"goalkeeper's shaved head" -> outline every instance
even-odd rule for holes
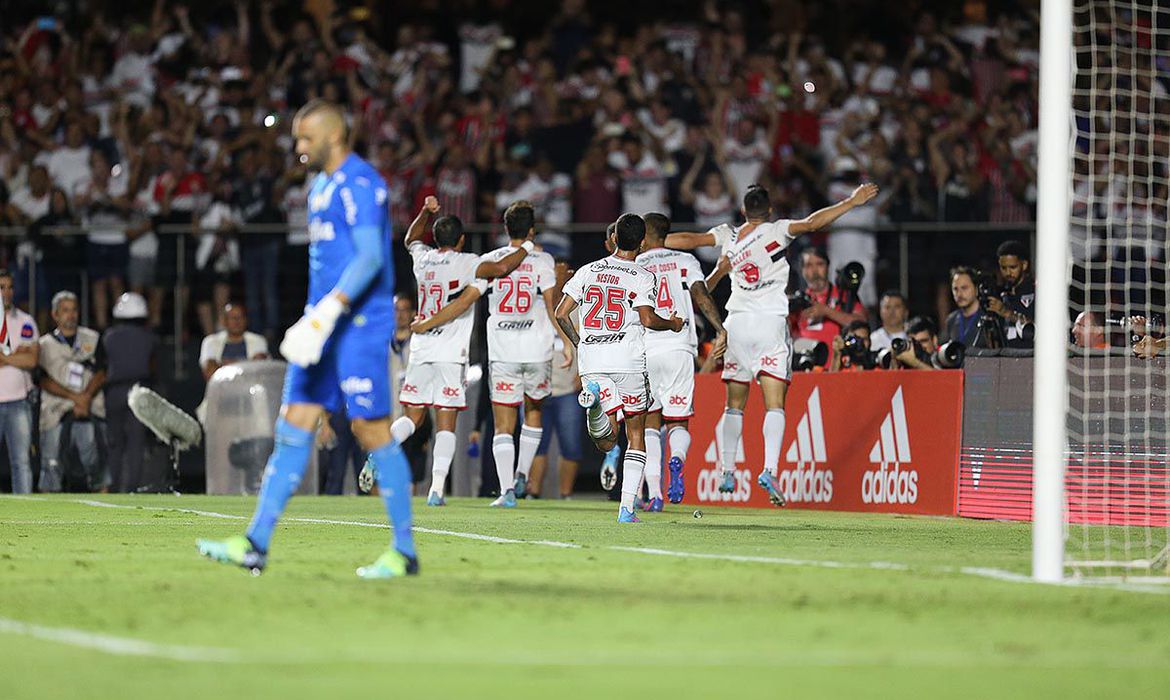
[[[317,170],[326,168],[332,157],[335,166],[339,164],[339,159],[348,153],[347,140],[347,128],[344,114],[340,107],[330,102],[322,100],[312,100],[301,108],[296,114],[293,120],[293,135],[296,141],[296,152],[301,163]]]

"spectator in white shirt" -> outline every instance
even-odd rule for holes
[[[67,125],[65,135],[65,143],[48,154],[44,160],[53,183],[67,193],[74,193],[90,176],[90,148],[85,142],[85,134],[82,124],[75,120]]]
[[[32,372],[37,366],[39,357],[38,330],[34,319],[14,305],[15,292],[12,273],[0,270],[0,300],[3,304],[3,318],[0,322],[0,436],[6,444],[11,468],[13,494],[29,494],[32,487],[32,477],[30,456],[32,421],[29,393],[32,388]]]
[[[201,345],[199,363],[204,379],[208,380],[220,367],[244,360],[260,360],[269,358],[269,351],[267,341],[263,335],[247,331],[248,318],[246,308],[241,304],[227,304],[223,309],[224,330],[211,334],[204,338]]]
[[[622,183],[622,205],[623,211],[640,215],[651,212],[660,212],[669,216],[669,206],[667,202],[667,178],[673,174],[674,165],[672,160],[666,168],[654,154],[644,146],[640,137],[636,134],[628,133],[621,138],[619,150],[610,151],[608,158],[609,165],[619,171]]]
[[[908,313],[905,299],[901,293],[890,289],[882,295],[880,302],[879,309],[882,325],[870,335],[870,350],[876,353],[890,346],[894,338],[907,339],[906,324]]]

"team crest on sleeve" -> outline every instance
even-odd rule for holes
[[[31,323],[26,323],[22,326],[21,333],[21,337],[24,339],[29,339],[33,338],[34,334],[34,329]]]

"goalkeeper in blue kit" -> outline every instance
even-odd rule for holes
[[[354,435],[375,464],[378,483],[394,533],[391,547],[372,564],[356,570],[361,578],[380,579],[418,573],[419,567],[411,529],[411,474],[408,462],[390,433],[389,347],[394,334],[394,276],[386,183],[373,167],[349,150],[344,114],[336,105],[314,100],[300,109],[292,122],[297,156],[309,169],[318,171],[307,198],[310,242],[309,294],[305,314],[286,333],[279,351],[289,363],[284,385],[281,413],[275,428],[275,448],[268,461],[256,509],[247,534],[222,541],[198,540],[198,550],[208,558],[248,569],[255,575],[264,570],[273,529],[300,482],[315,444],[315,432],[326,413],[338,411],[344,399]]]

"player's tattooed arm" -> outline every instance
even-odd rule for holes
[[[707,290],[715,288],[719,283],[730,271],[730,264],[727,256],[721,256],[717,265],[707,277],[705,281],[705,286]]]
[[[789,235],[794,236],[810,233],[821,230],[829,226],[843,215],[855,207],[859,207],[867,203],[878,194],[878,186],[869,182],[858,186],[849,197],[833,205],[820,209],[802,220],[792,222],[789,228]]]
[[[718,309],[704,281],[696,281],[690,287],[690,293],[694,304],[713,327],[717,333],[723,333],[724,329]]]
[[[427,226],[432,216],[440,211],[440,206],[437,199],[433,196],[426,196],[423,206],[414,220],[410,225],[404,240],[404,245],[408,247],[415,242],[420,241],[424,238]]]
[[[475,284],[466,286],[456,299],[442,308],[436,313],[428,318],[417,317],[411,324],[412,333],[424,333],[441,326],[459,317],[477,302],[483,293]]]
[[[573,347],[578,347],[580,340],[579,335],[571,317],[572,312],[577,308],[578,304],[572,297],[565,295],[562,298],[556,309],[554,317],[557,325]]]
[[[549,288],[542,291],[541,294],[545,303],[545,308],[553,327],[561,338],[563,342],[562,359],[561,368],[568,368],[572,366],[574,351],[574,345],[561,327],[556,317],[554,301],[556,294],[554,289]]]

